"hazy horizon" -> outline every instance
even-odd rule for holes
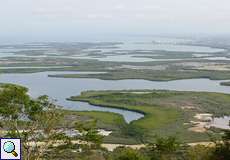
[[[86,41],[92,39],[101,39],[112,36],[139,35],[187,35],[191,36],[208,35],[230,35],[230,2],[227,0],[217,1],[219,0],[198,0],[194,1],[186,0],[144,0],[140,1],[134,0],[96,0],[92,1],[86,0],[82,1],[78,0],[36,0],[38,1],[24,0],[17,1],[11,0],[0,0],[0,17],[1,21],[0,38],[0,43],[15,42],[55,41]]]

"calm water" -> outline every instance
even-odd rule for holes
[[[223,49],[214,48],[201,46],[186,45],[172,44],[164,43],[158,42],[160,43],[124,43],[124,45],[122,45],[119,47],[123,50],[159,50],[170,51],[187,52],[203,52],[210,53],[221,52],[225,50]]]
[[[197,79],[179,80],[166,82],[162,82],[141,80],[109,80],[87,79],[76,79],[68,78],[70,79],[60,78],[52,78],[47,75],[68,73],[69,74],[73,73],[77,73],[81,74],[81,72],[40,72],[42,73],[22,74],[0,74],[0,83],[10,83],[19,84],[25,86],[29,88],[29,93],[34,97],[45,94],[50,96],[52,98],[57,100],[57,104],[61,105],[67,109],[80,110],[89,110],[106,111],[111,112],[118,113],[124,116],[125,120],[128,122],[141,118],[144,115],[138,113],[124,110],[93,106],[83,102],[77,102],[67,101],[66,98],[75,95],[79,95],[82,91],[91,90],[106,90],[139,89],[162,89],[184,91],[206,91],[211,92],[230,93],[230,87],[225,86],[221,86],[218,84],[222,81],[214,81],[206,79]],[[87,74],[84,71],[83,74]]]
[[[65,56],[64,56],[65,58],[82,59],[95,59],[100,61],[115,62],[146,62],[163,61],[171,61],[186,60],[184,59],[157,59],[141,57],[139,56],[153,56],[155,55],[147,54],[149,55],[145,54],[131,54],[117,55],[113,54],[115,55],[107,55],[104,57],[85,56],[70,56],[72,57],[68,56],[69,57]],[[185,59],[188,60],[190,59]]]
[[[15,55],[14,52],[24,51],[33,50],[39,50],[44,48],[41,46],[38,47],[40,48],[19,48],[21,47],[17,48],[8,48],[10,47],[6,48],[0,48],[0,58],[7,57],[14,57],[23,56],[21,55]]]
[[[112,48],[105,49],[101,49],[99,50],[103,53],[108,53],[112,52],[116,53],[130,51],[138,50],[142,51],[146,51],[151,50],[149,51],[155,50],[172,51],[185,52],[189,52],[208,53],[213,53],[226,51],[223,49],[214,48],[201,46],[183,45],[175,44],[171,43],[167,43],[163,41],[156,41],[159,43],[155,43],[149,42],[137,43],[133,42],[126,42],[120,45],[115,45],[119,48],[111,49]],[[129,55],[118,55],[114,54],[112,55],[108,55],[105,57],[96,57],[86,56],[78,57],[74,57],[72,58],[81,59],[96,59],[100,61],[105,61],[124,62],[142,62],[161,61],[173,61],[184,60],[182,59],[155,59],[151,58],[135,57],[136,56],[142,56],[141,54],[137,55],[127,54]],[[88,51],[92,51],[95,49],[88,49]]]
[[[203,59],[215,61],[218,60],[224,60],[229,61],[230,59],[230,58],[224,57],[210,57],[206,58],[203,58]]]

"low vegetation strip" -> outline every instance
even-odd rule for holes
[[[178,91],[156,90],[122,90],[120,91],[88,91],[84,92],[79,96],[73,96],[69,98],[69,100],[78,101],[86,101],[90,103],[102,106],[118,108],[132,110],[137,111],[143,113],[149,113],[144,111],[146,109],[145,107],[159,108],[162,110],[173,109],[177,109],[188,110],[192,113],[203,113],[205,112],[210,113],[216,116],[230,115],[230,95],[221,93],[200,92]]]
[[[131,122],[130,127],[138,132],[143,133],[150,139],[156,135],[163,135],[167,136],[172,135],[179,135],[184,141],[189,142],[203,141],[208,140],[207,133],[196,133],[188,129],[194,125],[190,122],[197,120],[193,117],[198,113],[209,113],[216,116],[230,115],[229,105],[230,103],[230,95],[226,94],[217,93],[197,92],[181,92],[177,91],[155,90],[130,90],[132,91],[123,90],[121,91],[90,91],[84,92],[79,96],[74,96],[68,99],[74,101],[85,101],[98,106],[110,107],[130,110],[139,112],[145,114],[144,118]],[[211,134],[219,135],[211,131],[207,131]],[[101,117],[97,116],[97,119],[101,119]]]
[[[126,123],[122,115],[121,115],[114,113],[108,112],[90,111],[81,111],[63,110],[59,110],[64,116],[64,120],[62,121],[62,125],[65,126],[74,126],[73,122],[77,120],[78,121],[82,121],[97,120],[97,127],[101,129],[112,130],[112,131],[117,130],[117,126],[120,125],[125,125]]]
[[[220,84],[224,86],[230,86],[230,81],[226,82],[221,82]]]
[[[139,69],[141,70],[125,69],[105,70],[104,71],[108,73],[102,74],[59,74],[49,75],[49,77],[64,78],[93,78],[105,80],[115,80],[134,79],[141,79],[153,81],[167,81],[185,79],[206,78],[210,79],[211,80],[226,80],[230,79],[230,76],[229,71],[211,71],[205,70],[191,69],[187,69],[181,68],[178,70],[172,67],[172,69],[163,70],[157,70]],[[102,69],[98,70],[102,72]],[[78,71],[84,71],[82,70],[78,69],[80,70]]]
[[[176,120],[180,114],[179,110],[177,110],[174,108],[163,107],[156,105],[144,104],[138,103],[138,102],[134,97],[130,97],[129,93],[111,93],[107,94],[103,94],[96,96],[95,96],[84,94],[78,97],[73,97],[69,100],[75,100],[86,101],[92,104],[97,105],[110,107],[115,108],[124,109],[139,112],[145,114],[145,117],[139,120],[132,122],[135,125],[144,129],[149,128],[161,127],[161,126],[165,124],[170,123]]]

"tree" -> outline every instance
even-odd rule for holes
[[[230,132],[229,130],[225,130],[225,133],[223,137],[222,136],[222,140],[220,143],[219,141],[215,142],[215,148],[213,152],[213,159],[216,160],[229,160],[230,154]]]
[[[180,159],[181,155],[182,155],[180,152],[181,147],[181,143],[177,141],[178,140],[174,137],[167,137],[165,138],[161,137],[157,137],[156,135],[156,139],[155,142],[148,144],[148,145],[144,150],[145,153],[149,156],[151,160],[162,160],[166,159],[169,160]]]
[[[62,140],[67,137],[61,132],[57,132],[56,128],[58,124],[61,120],[62,115],[58,111],[57,106],[50,102],[48,96],[41,96],[36,99],[31,99],[27,93],[27,89],[23,87],[15,85],[3,85],[0,94],[0,114],[3,118],[2,121],[2,127],[8,131],[5,137],[21,138],[23,143],[23,151],[24,159],[31,160],[36,160],[41,158],[49,147],[53,145],[58,140]]]
[[[103,139],[103,136],[99,135],[98,132],[97,128],[96,127],[97,121],[95,120],[90,120],[90,121],[82,123],[83,122],[77,122],[75,123],[75,127],[81,134],[82,135],[81,138],[83,141],[87,142],[87,144],[93,148],[97,148],[100,147],[101,144]]]
[[[185,155],[186,159],[187,160],[211,160],[213,148],[211,147],[206,146],[202,145],[194,145],[196,146],[189,147],[187,150]]]
[[[8,85],[3,85],[1,86],[0,99],[0,113],[3,118],[3,119],[7,124],[8,128],[12,131],[12,134],[14,131],[15,136],[20,138],[20,135],[18,126],[19,120],[23,120],[21,119],[26,118],[25,115],[26,114],[25,112],[29,106],[30,100],[29,96],[25,93],[27,93],[27,89],[26,88],[15,85],[10,85],[6,84]]]
[[[145,137],[146,139],[145,135],[146,136],[145,132],[142,128],[138,127],[131,123],[132,124],[128,124],[120,123],[119,122],[117,123],[120,130],[121,134],[122,135],[126,137],[130,137],[135,138],[136,141],[141,143],[145,143]]]
[[[121,147],[117,147],[112,153],[109,158],[109,160],[148,160],[148,158],[142,154],[137,150],[135,150],[131,148]]]
[[[180,149],[181,143],[177,141],[178,140],[174,137],[165,137],[167,138],[160,137],[156,137],[156,141],[153,143],[151,143],[148,145],[151,149],[161,153],[172,153]]]

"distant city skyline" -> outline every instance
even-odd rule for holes
[[[16,1],[14,0],[0,0],[0,42],[6,42],[52,41],[78,41],[86,39],[93,39],[99,37],[126,35],[165,35],[169,34],[190,35],[209,34],[213,35],[220,34],[230,34],[230,0],[171,0],[80,0],[35,0],[37,1],[25,0]]]

